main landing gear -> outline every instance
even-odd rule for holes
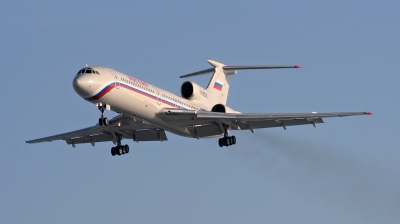
[[[98,107],[98,108],[101,112],[101,117],[99,119],[99,125],[101,126],[110,124],[109,123],[109,122],[107,118],[105,117],[104,116],[104,112],[106,108],[106,105],[99,104]]]
[[[111,155],[113,156],[117,155],[121,155],[129,153],[129,145],[121,145],[121,140],[122,138],[119,134],[118,136],[118,140],[117,145],[116,147],[112,147],[111,150]]]
[[[115,147],[113,147],[111,148],[111,152],[112,156],[119,155],[121,155],[129,153],[129,145],[119,145]]]
[[[236,144],[236,137],[234,136],[226,136],[224,137],[219,139],[219,145],[220,147],[233,145]]]
[[[233,145],[236,144],[236,137],[234,136],[228,136],[228,126],[224,125],[224,137],[220,138],[218,143],[220,147]]]

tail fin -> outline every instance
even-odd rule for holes
[[[224,70],[223,68],[225,65],[221,63],[215,61],[209,60],[206,61],[213,66],[214,66],[214,73],[206,89],[212,96],[212,101],[214,101],[213,104],[221,104],[226,105],[229,91],[230,83],[230,75],[236,74],[236,70]]]
[[[213,105],[218,104],[226,105],[230,84],[230,75],[236,74],[237,70],[260,69],[268,69],[291,68],[302,68],[298,65],[294,66],[227,66],[221,63],[211,60],[207,60],[208,63],[215,67],[213,68],[204,70],[192,73],[185,75],[179,77],[184,78],[201,75],[209,73],[214,72],[214,73],[206,89],[208,93],[212,94],[212,98],[209,98],[210,102],[209,103]]]

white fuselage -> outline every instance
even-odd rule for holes
[[[182,136],[193,137],[184,125],[180,126],[176,124],[172,125],[158,118],[155,114],[160,112],[165,108],[175,108],[185,110],[210,110],[211,106],[204,103],[191,101],[159,88],[155,86],[132,77],[117,71],[108,68],[100,67],[92,67],[97,73],[87,73],[77,74],[73,81],[73,86],[76,92],[84,99],[94,104],[101,104],[109,106],[110,110],[129,116],[133,117],[165,130]]]

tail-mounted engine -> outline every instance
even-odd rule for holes
[[[181,94],[183,98],[194,101],[202,101],[203,104],[208,103],[206,104],[210,103],[211,94],[206,90],[195,83],[189,81],[182,83],[181,90]],[[227,106],[223,104],[216,104],[212,107],[211,111],[213,112],[226,113],[241,113],[239,112],[234,110]]]
[[[183,98],[190,100],[201,100],[203,101],[208,99],[208,94],[206,90],[195,83],[188,81],[186,82],[184,82],[181,87],[181,94]]]
[[[228,113],[239,113],[239,112],[234,110],[227,106],[222,104],[217,104],[213,106],[211,110],[213,112]]]

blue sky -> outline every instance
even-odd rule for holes
[[[95,1],[20,1],[0,3],[0,59],[2,120],[0,170],[0,223],[7,223],[241,223],[396,223],[400,220],[399,135],[399,75],[398,68],[400,47],[398,2],[354,1],[245,1],[239,2],[217,1],[117,2]],[[228,106],[243,112],[301,112],[372,111],[374,116],[326,119],[317,129],[307,126],[259,130],[254,134],[244,131],[234,133],[239,143],[232,147],[218,148],[217,139],[200,140],[183,138],[168,133],[168,142],[135,143],[125,140],[131,147],[131,154],[113,158],[109,151],[113,143],[79,145],[74,149],[63,141],[30,145],[24,141],[90,126],[97,122],[99,112],[96,107],[80,98],[72,89],[72,78],[85,64],[107,66],[178,94],[182,82],[181,75],[209,68],[207,58],[229,65],[301,65],[303,69],[241,71],[232,78]],[[204,86],[211,76],[189,79]],[[116,114],[107,111],[108,118]]]

